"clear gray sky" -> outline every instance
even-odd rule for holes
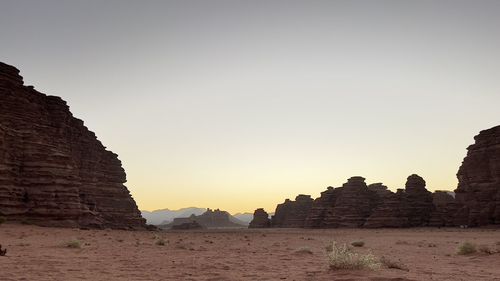
[[[0,60],[19,67],[26,82],[42,92],[63,97],[69,104],[74,115],[82,119],[108,148],[119,154],[128,175],[128,186],[141,209],[174,208],[190,206],[221,208],[232,212],[249,211],[261,206],[271,211],[276,204],[299,193],[307,193],[317,197],[328,185],[339,186],[350,176],[363,175],[369,183],[382,181],[393,190],[403,186],[408,174],[417,173],[426,178],[429,189],[455,189],[455,173],[478,131],[500,124],[500,1],[235,1],[102,1],[88,0],[74,1],[0,0]]]

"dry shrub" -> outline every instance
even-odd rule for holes
[[[405,265],[400,261],[395,261],[388,258],[384,256],[382,256],[380,260],[381,263],[385,266],[390,269],[397,269],[407,271],[409,271],[408,267]]]
[[[496,252],[491,249],[486,245],[481,245],[478,247],[478,251],[481,253],[490,255],[495,253]]]
[[[313,254],[313,251],[308,247],[304,246],[299,248],[294,251],[295,254]]]
[[[331,249],[328,253],[329,262],[330,268],[335,270],[342,269],[348,269],[352,270],[367,269],[373,270],[379,268],[381,264],[375,256],[371,254],[361,254],[354,252],[345,244],[337,245],[337,243],[333,241]]]
[[[155,244],[159,246],[163,246],[167,244],[169,242],[167,241],[163,238],[160,238],[156,240],[155,243]]]
[[[81,248],[81,241],[76,239],[71,240],[64,243],[64,246],[68,248],[72,248],[79,249]]]
[[[465,241],[467,242],[464,242],[458,246],[457,254],[460,255],[469,255],[477,252],[476,245],[472,243]]]
[[[1,217],[0,215],[0,225],[6,222],[8,220],[4,217]]]

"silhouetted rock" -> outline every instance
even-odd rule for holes
[[[190,222],[179,223],[181,224],[172,225],[171,229],[176,230],[183,230],[200,229],[204,229],[205,227],[200,224],[196,221],[188,221]]]
[[[195,221],[201,225],[206,228],[214,228],[237,227],[243,227],[243,224],[235,223],[228,212],[217,209],[216,210],[206,209],[208,210],[204,213],[198,216],[194,215],[189,216],[191,217],[181,218],[175,218],[172,223],[165,225],[160,225],[161,228],[173,228],[174,226]]]
[[[500,224],[500,125],[490,129],[482,131],[475,138],[475,143],[467,148],[468,152],[461,166],[458,171],[457,176],[459,181],[457,189],[455,191],[457,201],[461,206],[456,214],[455,219],[457,224],[473,226],[478,226],[492,224]]]
[[[5,216],[10,221],[19,221],[48,226],[131,228],[145,228],[145,222],[125,185],[126,175],[116,154],[107,150],[96,137],[94,133],[88,130],[82,121],[73,117],[65,101],[58,97],[45,95],[36,91],[33,87],[25,86],[18,70],[11,66],[0,63],[0,216]]]
[[[326,227],[325,222],[325,218],[331,215],[336,199],[339,194],[339,190],[329,186],[326,191],[322,192],[320,197],[315,199],[308,215],[306,218],[304,226],[310,228],[322,228]]]
[[[269,219],[269,215],[264,209],[260,208],[256,209],[253,215],[253,218],[249,225],[249,228],[267,228],[271,226],[271,220]]]
[[[394,193],[388,190],[388,192],[378,193],[380,197],[379,202],[365,222],[364,227],[370,228],[389,227],[408,227],[409,225],[408,218],[401,209],[405,207],[403,205],[405,195],[405,191],[402,189],[398,189],[396,193]]]
[[[357,177],[351,177],[342,187],[338,188],[338,194],[335,199],[336,199],[333,207],[325,218],[324,227],[361,227],[370,214],[377,200],[375,191],[369,190],[363,177],[355,176]]]
[[[433,196],[433,204],[435,208],[431,215],[429,223],[430,226],[442,227],[443,226],[453,226],[457,225],[455,216],[460,206],[452,194],[454,194],[453,192],[443,191],[437,191],[432,194]]]
[[[430,218],[431,214],[434,210],[433,200],[432,193],[426,189],[426,184],[423,178],[414,174],[408,177],[405,187],[405,194],[402,209],[406,217],[408,217],[408,222],[409,226],[413,227],[418,226],[424,226],[428,225]]]
[[[286,199],[284,203],[278,205],[276,209],[275,214],[272,218],[271,223],[273,227],[291,227],[289,228],[298,227],[304,227],[306,219],[312,206],[313,200],[310,195],[301,195],[296,196],[295,201],[293,201]]]

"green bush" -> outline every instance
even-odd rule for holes
[[[8,220],[4,217],[1,217],[0,215],[0,224],[2,224],[6,222]]]

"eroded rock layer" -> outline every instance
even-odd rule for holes
[[[296,196],[295,201],[286,199],[284,203],[278,205],[275,212],[275,215],[272,216],[271,223],[273,227],[295,227],[297,228],[304,227],[306,219],[308,215],[313,203],[313,199],[308,195],[301,195]]]
[[[380,183],[372,184],[367,186],[363,177],[356,176],[349,179],[343,186],[338,188],[328,187],[326,191],[322,192],[320,197],[311,202],[310,196],[299,195],[295,201],[287,200],[283,203],[278,205],[272,220],[271,227],[298,227],[321,228],[352,227],[401,227],[424,226],[429,225],[432,216],[436,209],[433,203],[433,197],[431,192],[427,191],[424,179],[417,175],[410,175],[407,180],[405,189],[400,189],[395,193],[391,192],[387,187]],[[441,219],[448,219],[446,216]]]
[[[96,137],[94,133],[88,130],[82,121],[73,117],[65,101],[58,97],[46,95],[38,92],[32,87],[23,85],[23,80],[16,68],[0,62],[0,215],[10,220],[50,226],[132,228],[144,228],[145,222],[128,190],[124,185],[126,176],[120,161],[114,153],[107,150]]]
[[[455,219],[462,225],[477,226],[495,224],[500,224],[500,125],[490,129],[482,131],[475,138],[475,143],[467,148],[468,152],[457,174],[459,182],[457,189],[455,191],[457,200],[461,206],[458,211]]]

